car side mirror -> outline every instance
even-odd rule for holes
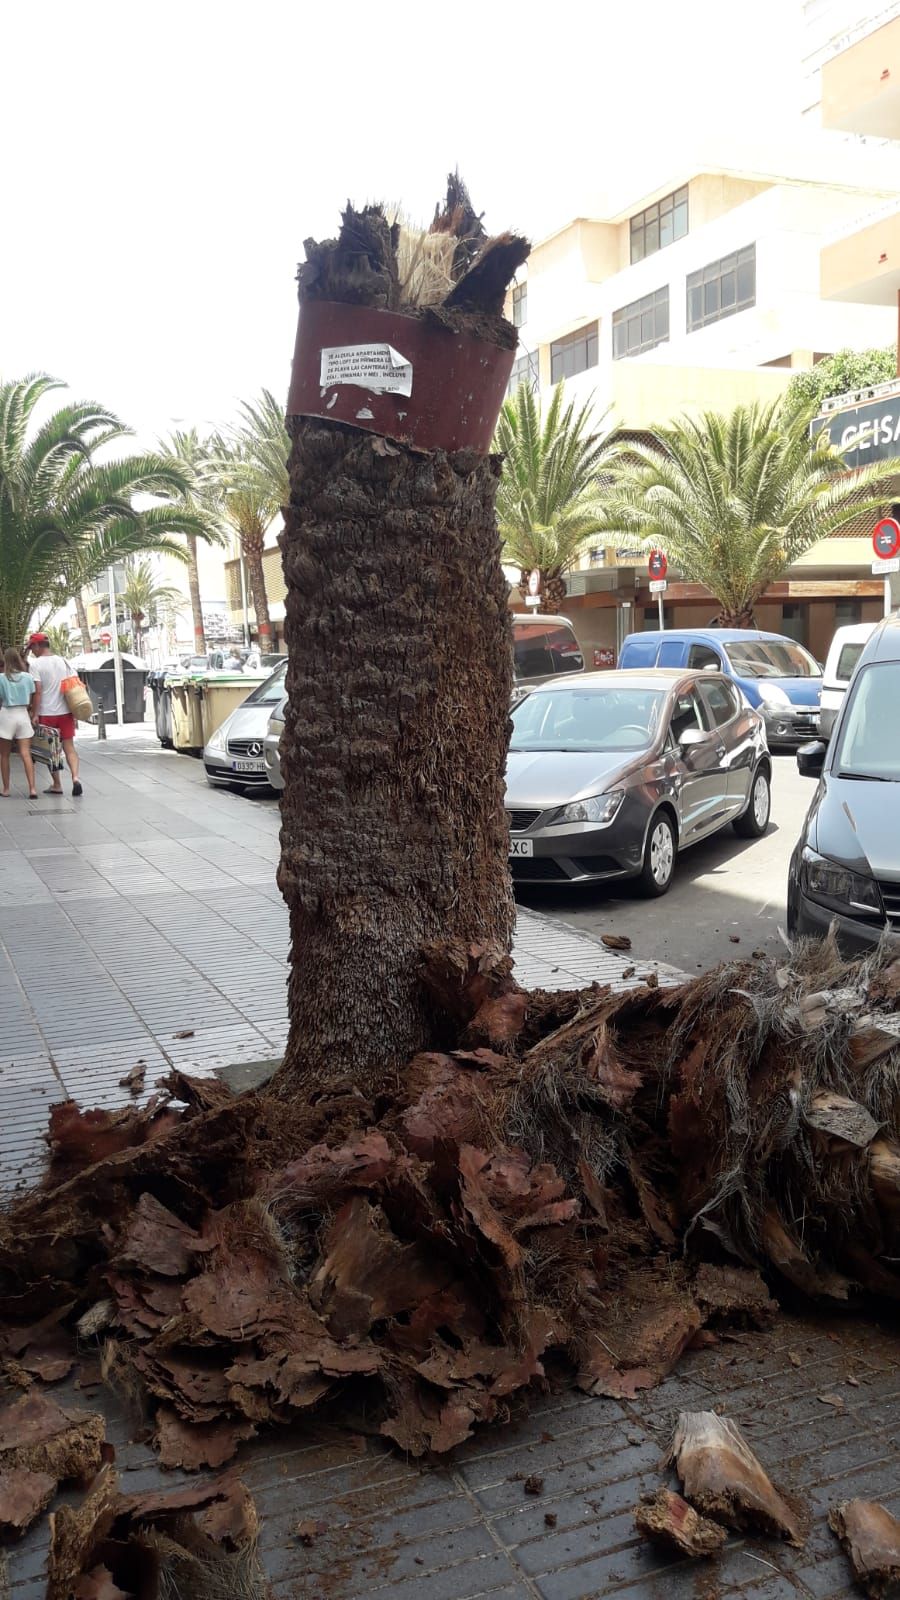
[[[797,764],[800,775],[818,779],[822,775],[827,748],[826,744],[821,741],[815,741],[800,747],[797,752]]]
[[[705,740],[707,736],[702,729],[694,727],[688,727],[680,735],[678,741],[679,747],[683,749],[690,748],[702,744]]]

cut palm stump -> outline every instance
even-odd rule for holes
[[[568,994],[523,993],[512,980],[509,946],[513,920],[502,791],[511,667],[507,597],[492,509],[499,464],[481,450],[409,441],[405,401],[423,397],[401,344],[377,344],[386,392],[356,391],[354,420],[330,421],[347,404],[324,347],[312,372],[312,415],[291,412],[292,484],[284,541],[290,667],[280,882],[290,909],[293,942],[288,1053],[269,1087],[246,1095],[174,1072],[151,1102],[110,1111],[52,1108],[47,1176],[0,1218],[0,1354],[11,1382],[72,1360],[74,1339],[103,1338],[105,1371],[145,1406],[148,1431],[166,1467],[219,1468],[251,1435],[306,1418],[328,1400],[413,1456],[445,1453],[560,1370],[589,1393],[628,1396],[662,1379],[706,1324],[765,1322],[779,1288],[848,1307],[900,1295],[900,1044],[877,1014],[896,1011],[900,982],[885,957],[847,968],[828,944],[784,967],[770,960],[736,962],[674,990],[648,981],[624,996],[596,986]],[[463,190],[453,185],[434,226],[446,247],[423,246],[415,271],[380,209],[346,213],[338,240],[310,247],[301,285],[305,308],[401,312],[402,331],[476,343],[485,374],[511,359],[515,335],[501,315],[506,281],[526,248],[515,239],[486,240]],[[760,1516],[796,1535],[790,1513],[772,1501],[731,1439]],[[485,418],[481,383],[473,381],[449,422]],[[407,282],[439,297],[409,308]],[[108,1565],[85,1539],[86,1572]]]

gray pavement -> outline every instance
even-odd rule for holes
[[[629,883],[607,888],[577,887],[563,891],[550,886],[517,890],[520,904],[565,920],[575,929],[595,935],[614,931],[628,935],[643,956],[674,964],[692,973],[757,948],[772,954],[784,953],[784,943],[779,930],[784,928],[788,863],[815,790],[815,783],[798,775],[794,754],[776,754],[773,759],[772,814],[769,832],[760,840],[739,839],[730,827],[689,850],[678,861],[672,887],[663,901],[642,900]],[[732,949],[731,938],[739,940],[740,949]]]
[[[275,1600],[574,1600],[622,1594],[631,1600],[838,1599],[856,1592],[825,1519],[830,1503],[857,1494],[876,1497],[900,1514],[900,1370],[897,1336],[869,1322],[783,1316],[767,1334],[729,1335],[715,1347],[690,1354],[663,1386],[628,1403],[547,1389],[501,1427],[486,1429],[438,1469],[406,1461],[364,1431],[350,1437],[322,1416],[308,1428],[268,1435],[243,1447],[237,1463],[262,1513],[260,1550]],[[117,1080],[143,1059],[149,1088],[174,1062],[197,1073],[277,1055],[284,1039],[287,920],[274,880],[278,818],[273,802],[211,792],[198,762],[161,750],[149,729],[124,728],[103,745],[83,739],[85,799],[29,802],[22,791],[0,806],[0,1151],[6,1183],[37,1173],[47,1106],[68,1093],[85,1103],[109,1105],[128,1099]],[[811,1518],[810,1538],[802,1551],[734,1536],[717,1562],[693,1565],[660,1556],[635,1534],[630,1513],[640,1493],[669,1480],[660,1462],[679,1409],[714,1407],[734,1416],[780,1485],[801,1497]],[[567,987],[596,979],[624,985],[627,966],[647,971],[649,962],[614,955],[565,925],[523,912],[516,941],[517,972],[524,983]],[[62,1403],[103,1407],[124,1491],[179,1485],[182,1473],[161,1474],[134,1418],[106,1391],[65,1386],[55,1390]],[[44,1519],[11,1552],[8,1579],[10,1600],[38,1600],[46,1591],[47,1524]],[[678,910],[677,887],[666,901],[634,906],[635,951],[678,954],[660,935]],[[294,1534],[301,1517],[323,1524],[309,1549]],[[534,1473],[543,1480],[539,1496],[524,1495],[524,1478]]]
[[[18,761],[13,761],[14,795],[0,804],[0,1086],[5,1114],[0,1125],[0,1188],[33,1177],[41,1161],[48,1104],[71,1096],[86,1105],[108,1107],[130,1099],[119,1082],[139,1061],[146,1066],[146,1095],[174,1064],[195,1074],[280,1056],[285,1040],[288,919],[274,876],[278,850],[279,807],[271,800],[210,789],[199,761],[161,748],[150,725],[125,726],[100,743],[91,731],[80,740],[84,797],[28,801]],[[564,927],[523,911],[514,954],[523,985],[565,989],[595,981],[621,983],[629,962]]]

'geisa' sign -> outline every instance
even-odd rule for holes
[[[834,447],[841,451],[848,468],[860,467],[872,462],[900,455],[900,393],[845,409],[838,410],[818,416],[811,425],[810,432],[813,438],[824,432]]]

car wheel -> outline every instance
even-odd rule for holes
[[[735,833],[742,837],[757,838],[764,835],[768,827],[771,806],[770,783],[769,775],[765,768],[759,768],[754,776],[749,803],[745,812],[733,822]]]
[[[675,831],[671,820],[665,812],[659,812],[652,819],[646,841],[643,864],[638,879],[640,891],[647,896],[657,897],[666,893],[670,886],[674,870],[676,851]]]

